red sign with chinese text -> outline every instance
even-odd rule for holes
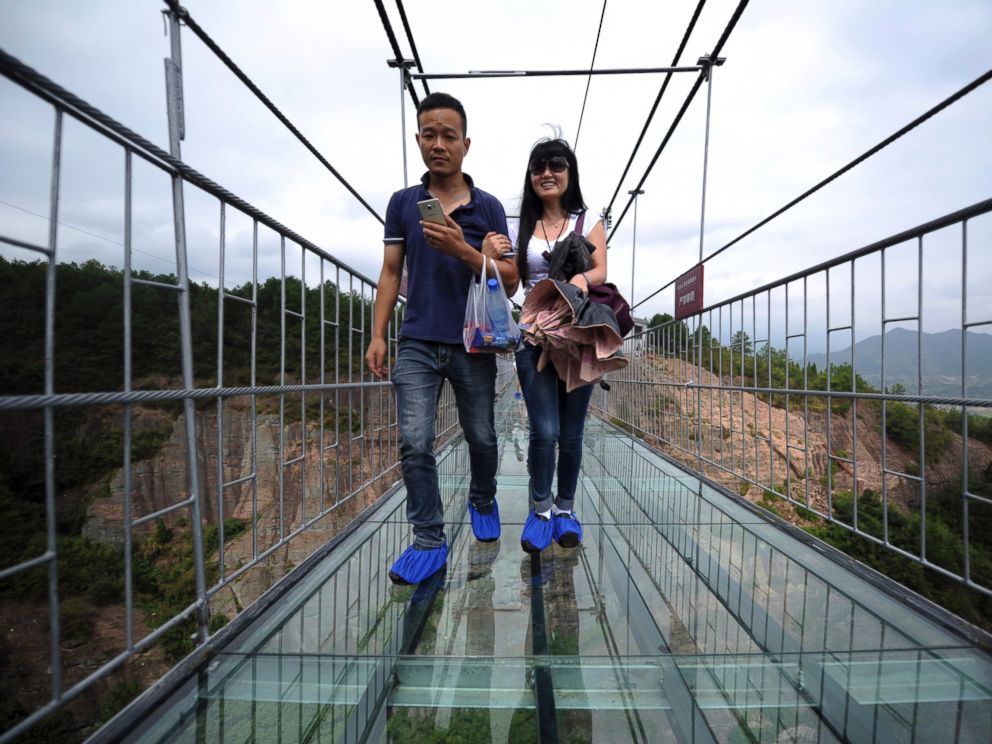
[[[675,319],[680,320],[703,310],[703,288],[704,264],[697,264],[694,268],[679,277],[675,283]]]

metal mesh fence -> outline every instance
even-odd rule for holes
[[[714,306],[681,320],[671,320],[625,340],[630,366],[614,376],[612,393],[593,400],[609,420],[735,491],[805,526],[833,524],[983,593],[992,593],[992,570],[986,538],[992,512],[990,483],[992,392],[987,383],[991,314],[982,281],[968,267],[983,267],[990,234],[992,201],[985,201]]]

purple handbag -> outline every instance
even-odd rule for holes
[[[610,307],[616,317],[621,336],[625,336],[633,329],[634,325],[629,304],[614,284],[608,282],[588,288],[589,301]],[[577,219],[574,232],[581,236],[586,212],[584,210]]]

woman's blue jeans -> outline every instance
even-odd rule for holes
[[[404,338],[399,341],[397,356],[391,375],[397,398],[401,469],[407,492],[407,517],[413,528],[416,547],[423,549],[435,548],[445,543],[443,504],[440,494],[434,449],[438,403],[443,382],[447,378],[453,389],[460,423],[469,449],[471,475],[468,499],[474,504],[486,505],[495,497],[498,454],[494,418],[496,360],[493,354],[468,354],[461,344],[448,344]]]
[[[581,465],[583,435],[586,416],[594,385],[586,385],[567,393],[563,382],[550,362],[539,372],[537,366],[542,350],[537,346],[525,345],[516,355],[517,372],[528,413],[530,430],[528,459],[530,497],[535,510],[541,512],[551,509],[553,501],[560,509],[572,509]],[[558,486],[556,498],[552,499],[551,489],[556,467],[556,446]]]

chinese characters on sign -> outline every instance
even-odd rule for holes
[[[675,284],[675,319],[679,320],[703,310],[703,282],[704,268],[703,264],[699,264],[678,278]]]

